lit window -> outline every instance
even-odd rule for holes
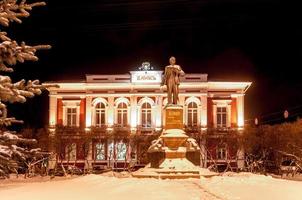
[[[127,114],[128,116],[128,109],[126,103],[122,102],[123,103],[118,104],[117,111],[117,123],[122,126],[126,126],[128,123]]]
[[[198,107],[196,103],[194,102],[190,102],[188,105],[188,116],[187,120],[188,118],[187,125],[190,126],[197,126],[197,115]]]
[[[125,160],[126,158],[127,147],[125,143],[121,142],[120,142],[116,144],[116,150],[117,154],[116,156],[116,160]]]
[[[100,102],[101,103],[96,104],[95,109],[95,126],[100,127],[105,125],[105,116],[106,118],[105,113],[106,109],[105,104]]]
[[[226,107],[217,107],[217,127],[219,128],[223,128],[227,127],[227,111]]]
[[[226,145],[220,145],[222,146],[217,146],[217,150],[216,148],[217,152],[216,150],[217,155],[217,159],[221,160],[225,160],[227,157],[227,152]]]
[[[95,160],[105,160],[105,144],[103,143],[97,143],[95,146]]]
[[[146,102],[142,104],[142,114],[141,112],[142,116],[141,115],[142,119],[141,117],[142,120],[142,127],[146,128],[151,127],[151,105],[148,103]]]
[[[77,108],[67,108],[67,124],[65,125],[70,126],[77,126]]]
[[[65,148],[65,159],[72,161],[75,161],[76,159],[77,150],[76,147],[77,149],[76,143],[74,143],[67,145]]]

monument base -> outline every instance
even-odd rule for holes
[[[199,153],[200,149],[196,142],[193,138],[188,137],[183,130],[177,129],[170,129],[163,132],[162,134],[157,140],[153,141],[151,145],[148,150],[148,156],[150,164],[136,172],[132,173],[133,177],[142,178],[148,178],[175,179],[193,178],[208,177],[216,175],[216,173],[211,172],[207,169],[203,169],[199,167],[200,159]]]
[[[167,105],[165,109],[165,125],[164,127],[166,130],[171,129],[182,129],[184,128],[183,119],[183,108],[182,106],[174,105]]]
[[[162,163],[167,166],[171,165],[172,166],[179,165],[180,162],[184,164],[185,168],[183,169],[157,168],[153,168],[149,165],[148,165],[144,168],[142,168],[137,171],[132,173],[132,176],[136,178],[147,178],[168,179],[180,179],[195,178],[199,179],[202,177],[209,178],[217,175],[218,174],[207,169],[196,166],[192,166],[188,160],[184,159],[185,160],[174,159],[173,161],[167,160],[163,161],[168,163],[165,163],[167,164]],[[191,167],[187,166],[191,165]]]

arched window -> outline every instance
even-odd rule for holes
[[[118,104],[117,111],[117,124],[121,125],[122,126],[126,126],[128,123],[128,118],[127,120],[128,112],[127,104],[123,102],[122,102]]]
[[[141,112],[141,118],[142,122],[141,120],[142,127],[146,128],[151,127],[151,107],[150,103],[146,102],[145,101],[142,105]]]
[[[188,103],[187,107],[188,111],[187,124],[189,126],[197,126],[197,119],[198,107],[196,103],[192,101],[193,102]]]
[[[99,127],[104,126],[106,122],[105,117],[106,119],[106,107],[104,103],[100,102],[95,105],[95,126]]]
[[[76,143],[74,143],[67,145],[65,148],[65,159],[71,161],[75,161],[76,159],[77,150],[77,146]]]

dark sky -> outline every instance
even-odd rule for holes
[[[157,69],[162,69],[168,62],[169,56],[174,55],[187,73],[208,73],[209,80],[252,81],[253,85],[248,91],[246,97],[246,119],[265,115],[261,121],[268,121],[282,117],[281,110],[288,109],[292,117],[302,113],[302,100],[300,74],[302,63],[302,14],[300,7],[288,1],[283,2],[276,0],[173,0],[153,0],[149,1],[137,0],[132,1],[116,0],[81,1],[80,3],[68,0],[52,0],[47,2],[48,6],[33,9],[31,16],[20,25],[15,23],[7,30],[11,37],[19,41],[25,41],[29,44],[51,44],[53,49],[39,52],[40,61],[36,63],[17,64],[13,78],[39,79],[44,82],[65,79],[83,79],[85,74],[93,73],[106,74],[125,73],[136,68],[144,61],[149,61]],[[12,111],[17,117],[25,120],[26,124],[37,126],[42,126],[46,123],[48,109],[47,92],[41,96],[30,100],[27,104],[15,106]],[[278,112],[274,115],[265,116],[266,114]]]

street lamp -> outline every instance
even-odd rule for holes
[[[289,116],[289,113],[286,109],[283,114],[285,120],[286,122]]]
[[[254,121],[255,126],[258,126],[259,123],[258,118],[255,118]]]

